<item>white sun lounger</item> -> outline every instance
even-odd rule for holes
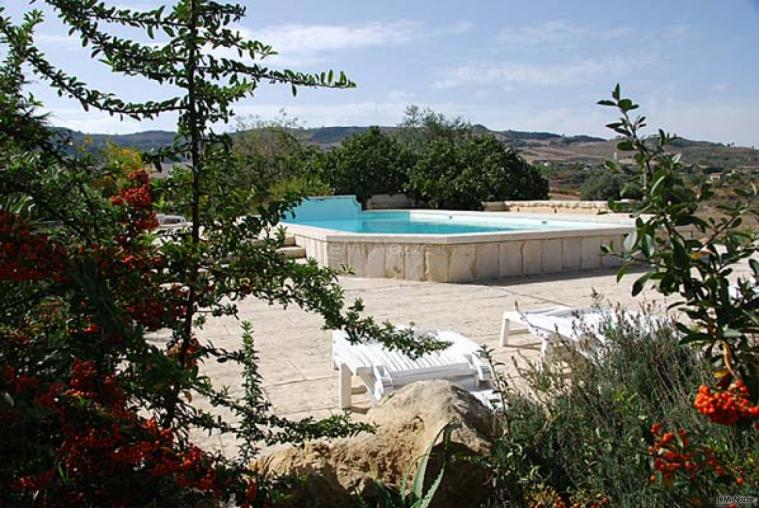
[[[540,366],[544,367],[551,363],[554,343],[558,340],[572,347],[579,353],[588,358],[596,357],[604,341],[604,337],[600,330],[604,323],[618,320],[620,314],[611,310],[592,308],[571,308],[563,306],[557,306],[552,308],[524,311],[510,311],[504,312],[502,321],[500,341],[501,346],[507,346],[511,326],[513,322],[519,322],[526,325],[526,329],[541,340],[540,361]],[[638,312],[624,311],[622,317],[633,320],[637,323],[641,316]],[[662,318],[650,317],[652,328],[656,322],[661,322]]]
[[[463,387],[487,405],[492,396],[490,367],[479,356],[480,345],[457,333],[449,331],[417,331],[418,334],[432,335],[441,340],[452,343],[449,348],[439,352],[429,353],[415,360],[399,351],[390,351],[375,340],[351,345],[346,332],[333,330],[332,341],[332,359],[335,370],[339,370],[338,402],[341,409],[350,409],[352,392],[351,381],[353,375],[358,376],[365,385],[373,403],[378,402],[385,395],[403,386],[413,382],[432,379],[445,379]]]

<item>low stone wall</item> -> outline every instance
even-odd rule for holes
[[[367,200],[366,205],[367,210],[405,209],[412,207],[414,203],[405,193],[399,193],[395,194],[379,194],[373,195]]]
[[[619,259],[602,255],[601,245],[613,243],[618,249],[627,231],[621,230],[601,232],[590,230],[581,235],[552,232],[551,238],[530,237],[526,235],[511,235],[499,240],[464,243],[432,243],[428,241],[398,241],[388,240],[378,241],[349,239],[341,240],[336,238],[320,239],[293,232],[298,245],[305,247],[308,256],[316,259],[319,264],[337,268],[348,266],[358,276],[374,278],[389,278],[422,281],[449,282],[464,282],[547,273],[553,273],[619,266]]]
[[[596,215],[602,213],[609,212],[608,203],[605,201],[562,201],[545,200],[541,201],[506,201],[486,202],[482,203],[483,211],[503,211],[535,213],[590,214]]]

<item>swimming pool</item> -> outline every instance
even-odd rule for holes
[[[542,215],[507,212],[489,212],[424,210],[363,211],[353,196],[334,196],[323,198],[310,198],[283,218],[283,223],[298,245],[305,248],[307,256],[315,259],[319,264],[335,268],[348,267],[358,276],[444,282],[466,282],[496,278],[592,269],[618,266],[619,259],[602,255],[601,246],[605,244],[621,245],[623,237],[634,229],[633,221],[626,217],[561,215]]]
[[[374,234],[404,234],[427,235],[481,233],[492,233],[514,231],[546,231],[551,230],[595,227],[597,223],[565,220],[561,221],[533,218],[478,216],[460,212],[439,213],[420,211],[363,211],[351,218],[330,218],[314,219],[307,216],[300,220],[296,217],[287,222],[299,225],[353,233]]]

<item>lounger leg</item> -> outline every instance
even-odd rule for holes
[[[508,346],[508,337],[510,326],[510,319],[508,318],[505,312],[502,319],[501,331],[500,336],[500,346]]]
[[[338,395],[339,409],[349,409],[351,406],[352,384],[352,373],[346,364],[340,364],[339,369]]]

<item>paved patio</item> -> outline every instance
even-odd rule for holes
[[[419,327],[454,330],[495,349],[495,358],[503,363],[511,376],[516,373],[511,358],[536,360],[538,356],[538,343],[528,334],[515,335],[509,340],[514,345],[503,348],[498,345],[501,316],[504,310],[513,310],[517,303],[522,310],[562,304],[577,307],[592,305],[594,289],[606,301],[633,307],[645,302],[662,301],[657,293],[649,291],[636,298],[631,297],[630,288],[637,274],[630,274],[617,284],[614,271],[600,271],[529,277],[463,284],[344,277],[339,280],[345,289],[347,302],[360,297],[365,302],[367,313],[379,320],[402,324],[413,322]],[[294,419],[310,416],[323,417],[337,411],[337,374],[330,363],[330,333],[321,329],[321,318],[296,308],[282,309],[250,298],[240,303],[240,319],[253,322],[255,343],[260,356],[260,371],[264,380],[263,389],[277,414]],[[232,350],[240,347],[240,333],[238,323],[232,318],[212,320],[200,335],[218,346]],[[219,385],[227,385],[233,394],[240,395],[242,391],[240,371],[228,361],[222,364],[206,363],[202,369]],[[354,411],[361,414],[370,406],[366,395],[354,395]],[[215,437],[199,437],[205,445],[229,450],[231,443],[222,443]],[[740,267],[736,274],[747,272],[747,268]],[[354,393],[359,391],[357,381],[354,385]]]

